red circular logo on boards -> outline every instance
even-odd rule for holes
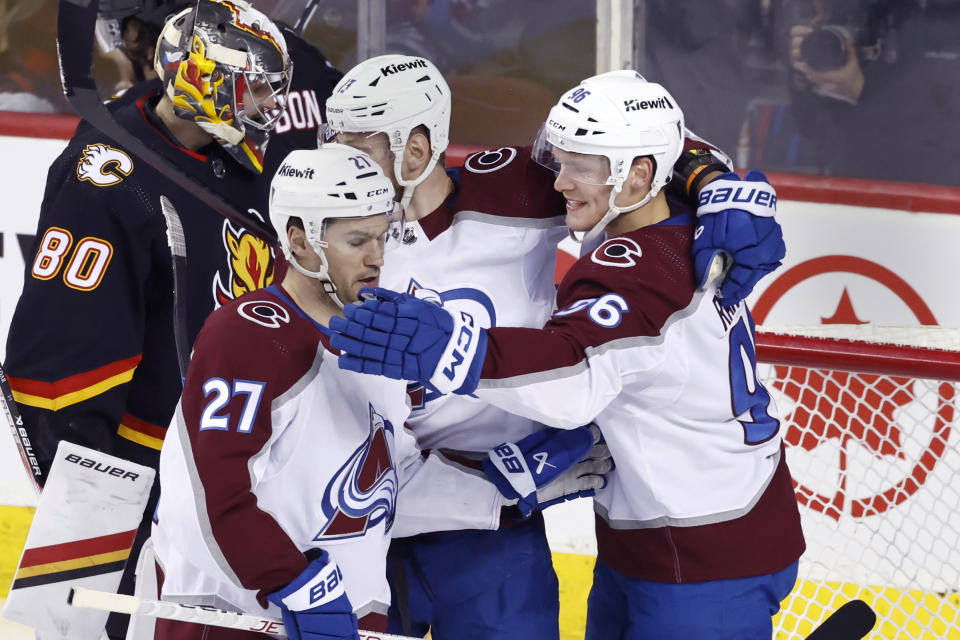
[[[930,438],[908,472],[892,486],[886,486],[875,495],[852,498],[847,495],[848,461],[848,442],[854,441],[877,457],[894,456],[901,460],[905,458],[898,413],[905,414],[901,409],[917,401],[914,391],[917,381],[913,378],[798,368],[776,365],[773,386],[797,405],[790,414],[785,441],[790,446],[811,452],[834,437],[840,441],[837,490],[832,496],[819,492],[794,479],[798,502],[837,520],[848,509],[854,518],[880,514],[905,501],[921,487],[945,451],[955,413],[954,404],[955,386],[948,383],[939,384]],[[752,309],[757,325],[762,324],[778,301],[800,283],[819,275],[831,273],[851,273],[873,280],[892,292],[907,306],[921,325],[937,325],[933,313],[915,290],[905,281],[887,268],[866,259],[841,254],[815,258],[793,266],[777,278],[760,296]],[[843,323],[866,324],[856,314],[846,288],[832,317],[823,319],[824,324]]]

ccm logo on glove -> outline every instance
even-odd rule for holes
[[[454,381],[456,375],[455,371],[456,367],[463,363],[470,350],[471,345],[475,334],[475,322],[472,316],[468,313],[461,311],[460,313],[461,325],[455,341],[453,349],[449,356],[450,364],[443,368],[442,372],[450,381]]]

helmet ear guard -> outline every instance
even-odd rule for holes
[[[605,157],[609,164],[606,177],[581,180],[588,184],[612,185],[608,212],[580,240],[571,234],[577,241],[588,241],[598,236],[610,221],[620,214],[634,210],[646,204],[670,181],[674,164],[682,150],[684,134],[683,114],[673,97],[659,84],[648,82],[638,73],[629,70],[611,72],[588,78],[566,93],[551,110],[537,137],[532,159],[555,172],[559,172],[560,164],[552,153],[554,148],[576,154]],[[649,155],[654,160],[654,172],[649,192],[641,201],[625,207],[619,207],[613,203],[622,188],[635,159]]]
[[[168,19],[161,32],[156,49],[154,65],[177,116],[193,121],[210,134],[241,164],[259,173],[263,167],[263,159],[270,133],[282,113],[293,69],[282,34],[271,20],[242,0],[198,0],[196,6],[184,10]]]

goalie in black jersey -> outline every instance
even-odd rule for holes
[[[156,468],[159,451],[181,389],[173,331],[173,282],[160,196],[165,194],[181,213],[187,249],[186,290],[177,293],[185,299],[187,344],[191,344],[209,312],[245,292],[270,285],[276,277],[276,257],[270,243],[209,209],[197,197],[86,122],[81,122],[71,142],[50,168],[37,231],[20,298],[9,329],[5,367],[43,475],[47,474],[59,441],[67,440]],[[138,83],[110,105],[114,120],[198,182],[198,187],[216,192],[265,224],[270,179],[281,161],[293,148],[313,148],[324,103],[340,76],[319,51],[242,0],[172,2],[156,48],[155,67],[160,79]],[[156,497],[156,488],[133,553],[147,536]],[[108,623],[110,637],[124,637],[125,615]],[[297,94],[298,113],[284,113],[285,100]],[[130,592],[133,561],[121,584],[121,592]]]

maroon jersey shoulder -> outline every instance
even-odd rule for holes
[[[557,309],[542,330],[525,328],[497,327],[488,330],[488,346],[481,377],[485,379],[499,379],[574,366],[586,358],[592,349],[621,340],[628,346],[636,344],[627,339],[660,336],[672,315],[689,307],[694,300],[696,287],[691,254],[694,227],[692,215],[686,214],[609,239],[592,252],[580,258],[570,269],[560,285],[557,296]]]
[[[505,218],[539,220],[557,218],[560,225],[565,214],[563,196],[553,189],[554,174],[531,159],[531,147],[502,147],[495,150],[481,151],[467,157],[460,175],[461,182],[460,191],[454,207],[455,211],[467,210]]]
[[[558,310],[550,322],[559,326],[585,312],[597,327],[589,343],[598,344],[622,337],[658,335],[670,316],[689,305],[693,298],[696,287],[691,251],[694,228],[692,215],[673,217],[660,224],[651,225],[608,240],[575,263],[560,284],[557,300]],[[590,309],[590,304],[610,305],[610,313],[622,313],[622,323],[605,322],[606,315],[603,309]]]
[[[194,354],[188,374],[188,381],[195,369],[205,377],[215,376],[269,381],[268,395],[278,397],[311,369],[321,346],[321,332],[286,296],[280,288],[272,287],[248,293],[213,312],[206,321],[194,345]]]

